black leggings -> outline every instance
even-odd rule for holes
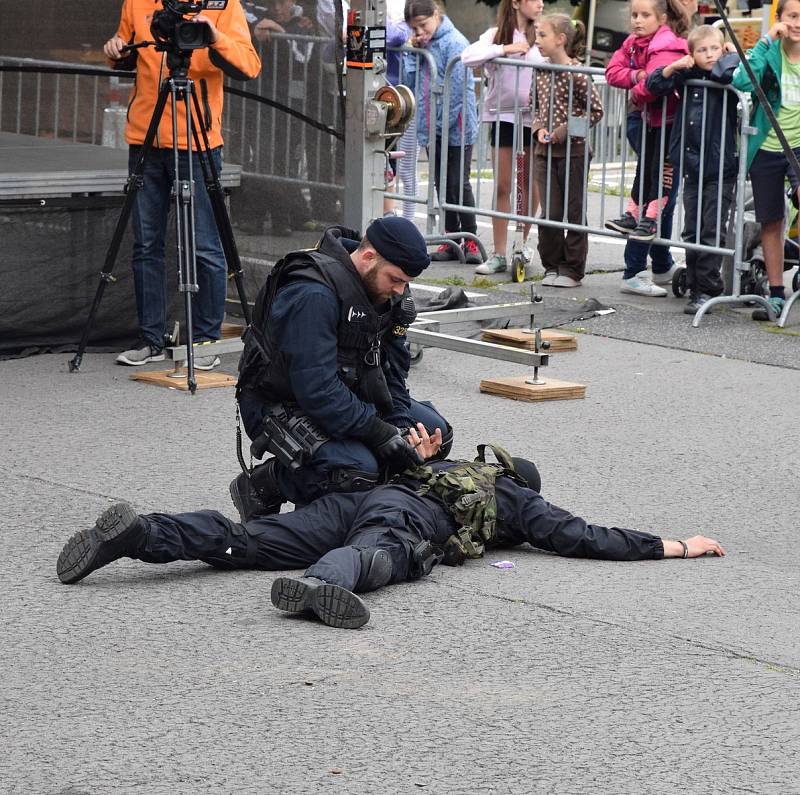
[[[667,125],[662,128],[645,128],[644,141],[640,140],[640,152],[630,197],[640,208],[640,215],[644,216],[650,203],[657,200],[661,196],[661,210],[666,203],[673,188],[673,168],[668,158],[672,125]],[[662,142],[663,140],[663,170],[661,160]]]
[[[464,145],[463,150],[463,171],[461,165],[462,148],[458,146],[447,146],[447,177],[445,197],[446,203],[474,207],[475,203],[470,181],[470,176],[472,145]],[[469,212],[453,210],[445,210],[445,232],[468,232],[473,234],[477,233],[477,226],[475,214]],[[440,163],[442,139],[437,137],[436,142],[436,156],[434,164],[434,180],[437,193],[441,202],[440,179]],[[462,182],[463,180],[463,200],[461,194]]]

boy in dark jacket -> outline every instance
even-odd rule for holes
[[[684,216],[683,240],[690,243],[719,247],[724,244],[724,233],[734,193],[738,167],[736,133],[737,129],[737,105],[735,95],[714,87],[686,86],[683,91],[680,104],[677,108],[670,144],[669,158],[675,168],[682,168]],[[647,79],[647,88],[652,94],[663,96],[682,88],[687,80],[708,80],[723,84],[730,83],[739,59],[736,54],[725,54],[722,31],[707,25],[694,28],[688,38],[689,54],[666,66],[655,70]],[[691,297],[683,312],[693,315],[709,299],[724,292],[720,271],[720,255],[708,252],[686,249],[687,283]]]

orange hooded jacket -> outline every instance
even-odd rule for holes
[[[261,66],[260,60],[253,47],[249,29],[239,0],[228,0],[227,7],[221,11],[206,10],[201,12],[212,21],[219,31],[219,40],[208,48],[196,50],[192,54],[189,71],[204,118],[198,120],[193,112],[193,123],[200,121],[205,128],[212,148],[222,145],[223,80],[225,75],[240,80],[252,79],[259,74]],[[136,79],[128,101],[126,141],[134,145],[143,143],[155,106],[162,80],[168,76],[165,53],[156,51],[152,46],[133,51],[129,58],[109,62],[115,68],[136,70]],[[124,0],[117,35],[129,43],[153,40],[150,26],[153,12],[162,8],[161,0]],[[168,97],[154,145],[158,148],[172,147],[172,112]],[[180,149],[187,149],[184,105],[178,102],[178,140]]]

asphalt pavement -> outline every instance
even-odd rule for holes
[[[702,532],[721,541],[727,557],[630,563],[564,559],[525,547],[502,553],[515,568],[493,569],[494,556],[365,596],[373,619],[359,631],[338,630],[277,612],[268,601],[273,572],[218,572],[194,561],[161,566],[122,560],[67,588],[58,582],[54,564],[64,542],[112,501],[127,499],[141,512],[213,508],[233,517],[226,485],[236,473],[233,390],[217,389],[188,393],[135,383],[109,354],[86,355],[80,374],[68,374],[66,354],[0,362],[3,422],[2,598],[0,792],[83,795],[107,793],[791,793],[800,791],[800,646],[798,622],[796,429],[800,423],[797,324],[780,333],[750,320],[746,310],[720,310],[693,330],[677,298],[647,299],[621,295],[611,252],[589,254],[595,271],[577,291],[542,288],[541,323],[566,322],[589,296],[615,308],[614,314],[566,325],[578,332],[578,351],[554,354],[546,375],[587,384],[586,399],[532,404],[479,394],[481,377],[525,374],[524,367],[428,348],[409,378],[413,395],[432,400],[456,428],[455,456],[472,456],[477,442],[494,441],[539,463],[545,497],[600,524],[634,527],[672,538]],[[459,274],[469,285],[471,268],[446,263],[431,270],[425,297]],[[507,301],[523,289],[499,278],[476,302]],[[222,367],[235,373],[236,355],[228,355]]]

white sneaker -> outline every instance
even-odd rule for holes
[[[581,287],[582,282],[574,279],[566,275],[558,275],[551,283],[553,287],[571,288]]]
[[[544,277],[541,282],[542,285],[547,286],[553,286],[555,281],[558,277],[558,273],[555,271],[547,271]]]
[[[680,270],[681,266],[674,263],[667,272],[659,273],[652,272],[652,282],[655,284],[662,285],[671,284],[673,276],[676,272]]]
[[[653,297],[663,297],[667,295],[667,291],[661,287],[653,284],[649,271],[643,271],[628,279],[623,279],[621,288],[621,292]]]

